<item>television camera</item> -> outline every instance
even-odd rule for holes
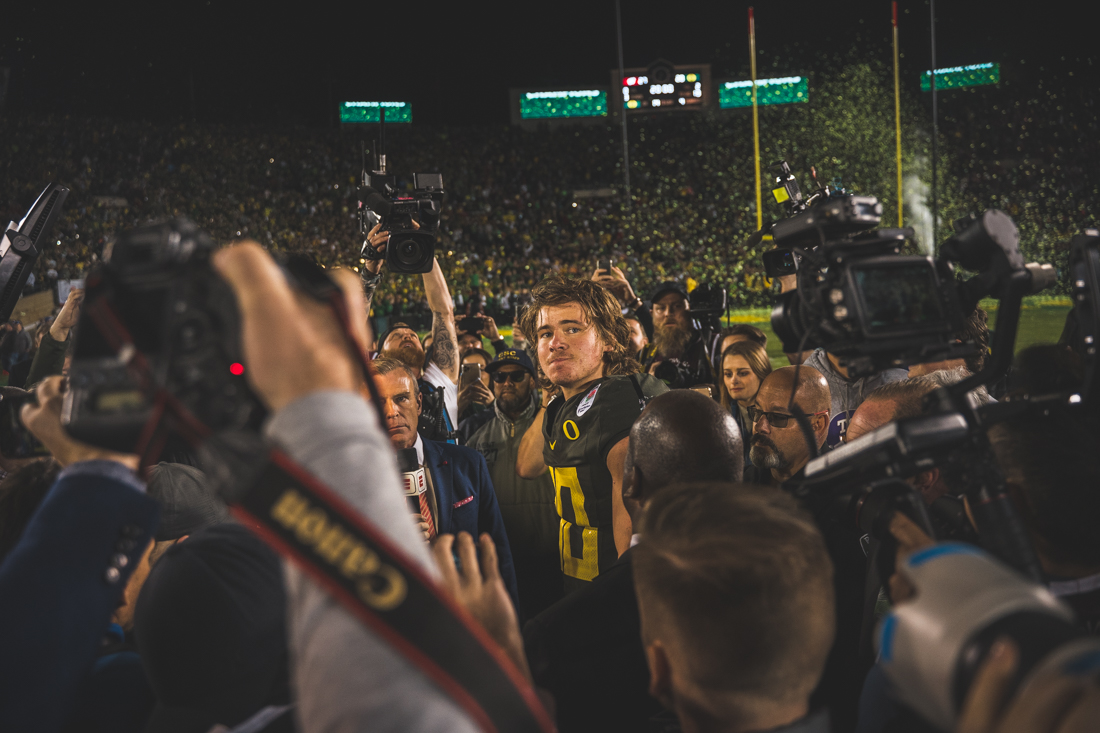
[[[436,238],[445,193],[441,173],[413,173],[413,191],[403,191],[398,188],[396,177],[388,172],[385,150],[385,108],[381,112],[380,135],[377,158],[377,170],[368,173],[364,169],[362,184],[358,191],[360,230],[364,238],[361,254],[364,259],[383,260],[393,273],[426,273],[431,271],[434,263]],[[367,233],[378,224],[390,235],[388,243],[380,252],[366,240]]]

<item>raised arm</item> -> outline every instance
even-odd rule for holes
[[[364,315],[369,318],[374,293],[381,281],[383,260],[367,259],[360,272],[361,279],[363,286],[365,305]],[[389,239],[389,231],[380,231],[381,222],[372,228],[368,234],[368,242],[376,251],[383,251]]]
[[[518,450],[515,470],[518,476],[525,479],[534,479],[546,472],[547,467],[543,459],[544,442],[543,429],[547,399],[544,391],[543,402],[536,414],[532,423],[522,437]]]
[[[425,292],[429,307],[432,312],[432,337],[432,362],[456,384],[458,383],[459,367],[456,326],[454,316],[454,306],[448,285],[437,260],[435,260],[431,271],[423,275]]]

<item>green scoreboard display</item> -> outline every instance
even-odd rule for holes
[[[380,123],[381,109],[385,109],[385,118],[387,123],[412,123],[411,103],[405,102],[350,101],[341,103],[340,108],[340,123]]]
[[[792,76],[788,77],[757,79],[757,105],[769,105],[808,102],[808,82],[806,76]],[[752,80],[744,80],[719,83],[719,108],[724,109],[752,107]]]
[[[964,66],[945,68],[935,70],[935,81],[937,91],[942,90],[999,83],[1000,79],[999,63],[985,63]],[[931,91],[932,71],[925,71],[921,76],[921,87],[923,91]]]
[[[519,93],[519,114],[521,119],[526,120],[571,118],[582,117],[606,117],[608,113],[606,90],[588,89],[575,89],[571,90],[523,91]]]

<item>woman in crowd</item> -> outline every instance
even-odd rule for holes
[[[734,343],[725,348],[721,357],[721,403],[736,419],[741,430],[745,455],[745,467],[750,465],[748,456],[750,439],[752,432],[752,422],[748,416],[747,409],[753,403],[762,382],[772,369],[765,347],[753,341],[743,340]]]

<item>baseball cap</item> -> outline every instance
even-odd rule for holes
[[[226,505],[209,485],[204,473],[195,467],[177,463],[160,462],[151,469],[146,493],[160,504],[160,522],[155,534],[156,541],[175,540],[209,526],[228,521],[230,515]]]
[[[514,364],[522,367],[528,371],[532,376],[536,376],[535,368],[530,358],[524,350],[514,349],[509,349],[498,353],[495,359],[486,367],[486,371],[490,373],[505,365]]]
[[[684,284],[674,281],[667,281],[660,284],[653,292],[650,299],[653,303],[663,295],[669,292],[676,292],[686,299],[689,299],[689,294]]]

